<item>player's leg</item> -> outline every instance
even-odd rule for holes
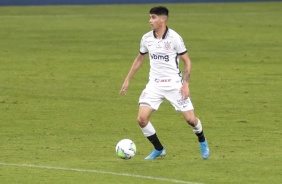
[[[198,136],[199,142],[201,142],[205,141],[205,137],[203,133],[203,128],[201,122],[195,115],[194,110],[190,110],[188,111],[184,111],[182,112],[183,116],[186,121],[191,127],[194,133]]]
[[[200,145],[200,149],[203,159],[207,159],[209,157],[210,153],[206,138],[205,137],[203,130],[203,128],[201,122],[195,115],[194,110],[190,110],[188,111],[182,111],[183,116],[187,123],[191,126],[194,133],[198,136],[198,140]]]
[[[153,111],[153,109],[149,107],[140,105],[142,106],[139,107],[138,118],[137,116],[137,121],[145,137],[153,144],[155,149],[158,150],[162,150],[163,148],[163,147],[159,140],[157,136],[156,131],[152,124],[149,120],[150,117]]]
[[[161,94],[159,90],[156,86],[152,85],[149,83],[143,91],[139,99],[139,110],[138,114],[137,121],[143,133],[148,140],[153,144],[154,148],[152,153],[144,159],[154,159],[159,156],[165,155],[165,149],[162,145],[156,133],[156,131],[149,119],[153,111],[158,109],[163,100],[163,96]]]
[[[207,142],[203,132],[203,128],[200,120],[195,116],[194,109],[193,105],[190,99],[191,98],[183,99],[181,94],[179,92],[179,88],[177,88],[172,92],[171,90],[170,92],[166,94],[166,99],[168,99],[175,108],[177,111],[181,111],[185,120],[191,127],[193,131],[198,137],[199,142],[200,146],[201,153],[203,158],[206,159],[209,157],[209,150]]]
[[[145,137],[153,144],[154,148],[152,153],[145,158],[146,159],[154,159],[159,156],[163,156],[166,154],[165,149],[162,145],[157,136],[156,131],[149,119],[151,115],[154,110],[151,108],[147,106],[144,106],[140,105],[138,114],[137,121]]]

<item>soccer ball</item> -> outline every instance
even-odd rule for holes
[[[135,157],[136,151],[136,146],[134,142],[132,140],[128,139],[124,139],[120,141],[119,141],[116,146],[116,153],[118,156],[119,157],[123,159],[129,159],[133,157],[134,155]]]

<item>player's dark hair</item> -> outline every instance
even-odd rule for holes
[[[166,7],[162,6],[159,6],[151,8],[150,12],[148,13],[153,14],[160,15],[164,15],[168,16],[169,15],[169,11]]]

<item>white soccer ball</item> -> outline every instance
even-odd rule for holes
[[[119,157],[123,159],[129,159],[133,157],[134,155],[135,157],[136,151],[136,146],[134,142],[132,140],[128,139],[124,139],[120,141],[119,141],[116,146],[116,153],[118,156]]]

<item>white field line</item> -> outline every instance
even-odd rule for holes
[[[68,168],[51,166],[47,166],[28,164],[18,164],[6,163],[0,162],[0,165],[5,166],[21,167],[25,167],[41,169],[55,170],[70,171],[88,173],[94,173],[110,175],[124,176],[129,177],[147,179],[159,181],[164,181],[173,183],[190,184],[203,184],[201,183],[192,182],[180,180],[167,178],[158,177],[148,176],[139,175],[126,173],[122,173],[105,171],[97,170],[92,170],[76,168]]]

